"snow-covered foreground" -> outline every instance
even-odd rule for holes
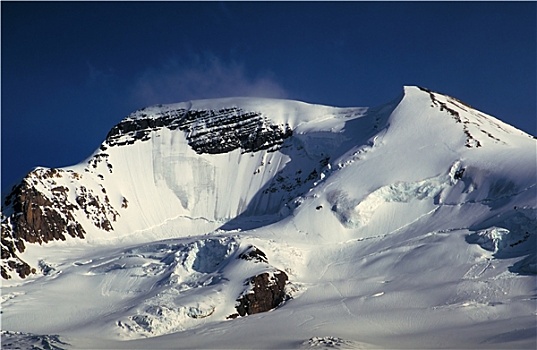
[[[535,343],[535,278],[511,273],[507,270],[517,259],[494,260],[491,253],[466,242],[467,230],[418,234],[394,234],[391,238],[374,237],[366,240],[356,239],[314,247],[299,240],[287,239],[273,233],[277,226],[270,229],[240,234],[205,236],[194,242],[190,239],[164,241],[127,248],[79,254],[80,259],[65,258],[45,277],[3,291],[3,327],[35,334],[60,334],[63,342],[70,345],[54,344],[61,348],[249,348],[294,348],[309,347],[309,338],[331,336],[345,340],[349,348],[439,348],[531,348]],[[293,282],[291,293],[294,297],[273,311],[230,320],[225,318],[233,313],[245,268],[257,268],[235,258],[239,246],[255,243],[288,274]],[[270,240],[258,238],[269,235]]]
[[[39,275],[2,282],[2,348],[89,348],[93,349],[220,348],[355,348],[359,349],[430,348],[536,348],[537,291],[536,146],[535,139],[454,99],[408,86],[402,99],[375,109],[339,109],[280,101],[241,101],[243,110],[259,108],[276,123],[287,123],[294,131],[278,150],[268,149],[247,153],[238,149],[222,154],[197,154],[190,149],[180,131],[161,130],[147,141],[107,150],[114,172],[102,177],[106,192],[119,214],[111,233],[86,226],[87,238],[29,246],[21,257],[40,269]],[[237,315],[237,299],[253,291],[249,278],[266,272],[271,280],[282,271],[288,276],[285,301],[271,311],[241,316]],[[231,101],[202,101],[196,108],[222,108],[218,104]],[[120,208],[122,198],[128,198],[128,208]],[[250,260],[253,251],[264,252]],[[98,186],[85,181],[87,189]]]

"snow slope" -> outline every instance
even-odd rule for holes
[[[65,202],[78,204],[82,187],[103,205],[104,210],[73,210],[74,219],[84,230],[84,239],[67,237],[65,241],[53,240],[44,245],[28,244],[20,257],[39,271],[24,280],[14,275],[2,285],[2,346],[44,346],[63,348],[301,348],[324,347],[363,348],[536,348],[537,205],[536,201],[536,139],[453,98],[416,87],[405,87],[401,97],[377,108],[336,108],[283,100],[259,99],[220,99],[152,107],[133,113],[114,129],[91,158],[75,166],[59,170],[61,176],[34,179],[37,188],[51,198],[53,186],[66,186]],[[239,297],[253,292],[250,277],[265,273],[272,279],[282,271],[289,277],[284,303],[269,312],[234,317]],[[256,247],[267,257],[248,261],[242,257]],[[9,217],[13,208],[8,206],[2,212]],[[107,231],[102,216],[112,225]]]

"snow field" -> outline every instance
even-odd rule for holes
[[[273,120],[291,125],[296,132],[278,151],[241,154],[240,150],[218,155],[198,155],[189,148],[182,133],[161,129],[146,142],[108,150],[112,173],[104,163],[97,167],[88,187],[97,193],[101,182],[119,215],[112,233],[93,229],[86,240],[70,240],[41,247],[30,247],[23,257],[40,264],[47,275],[6,282],[2,292],[3,328],[23,334],[3,333],[1,340],[33,345],[36,333],[61,348],[434,348],[535,348],[536,199],[535,174],[534,139],[451,98],[407,86],[401,100],[375,109],[338,109],[284,101],[242,99],[188,102],[183,108],[223,107],[235,104],[246,110],[262,109]],[[272,311],[229,320],[248,277],[278,268],[289,275],[289,300]],[[237,259],[250,245],[267,254],[268,264]],[[125,197],[129,207],[119,207]]]

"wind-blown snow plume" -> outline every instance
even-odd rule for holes
[[[158,103],[207,98],[234,96],[280,98],[285,98],[288,94],[270,73],[252,76],[248,73],[243,64],[236,62],[227,62],[214,56],[208,55],[203,57],[195,56],[187,63],[180,60],[171,60],[161,66],[147,70],[139,78],[134,86],[133,97],[137,104],[148,105]]]

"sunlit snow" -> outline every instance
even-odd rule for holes
[[[35,276],[2,281],[2,347],[151,349],[162,348],[433,348],[536,348],[536,335],[536,139],[455,99],[413,87],[405,87],[402,97],[377,108],[336,108],[283,100],[246,98],[196,101],[144,109],[146,116],[180,108],[218,110],[228,106],[261,113],[275,124],[289,125],[294,133],[279,148],[248,152],[237,149],[223,154],[198,154],[188,145],[185,132],[163,128],[152,132],[148,141],[107,148],[107,157],[93,168],[88,165],[100,152],[76,166],[65,168],[83,175],[79,181],[70,176],[54,179],[75,194],[80,183],[98,197],[105,187],[111,209],[118,214],[110,233],[96,227],[91,216],[77,214],[76,219],[87,231],[86,239],[71,238],[42,245],[29,245],[21,257],[41,271]],[[278,269],[288,274],[287,299],[279,307],[268,312],[233,318],[237,299],[245,290],[245,279],[262,272],[274,273]],[[267,261],[248,261],[237,258],[254,245],[266,254]],[[127,118],[139,118],[140,110]]]

